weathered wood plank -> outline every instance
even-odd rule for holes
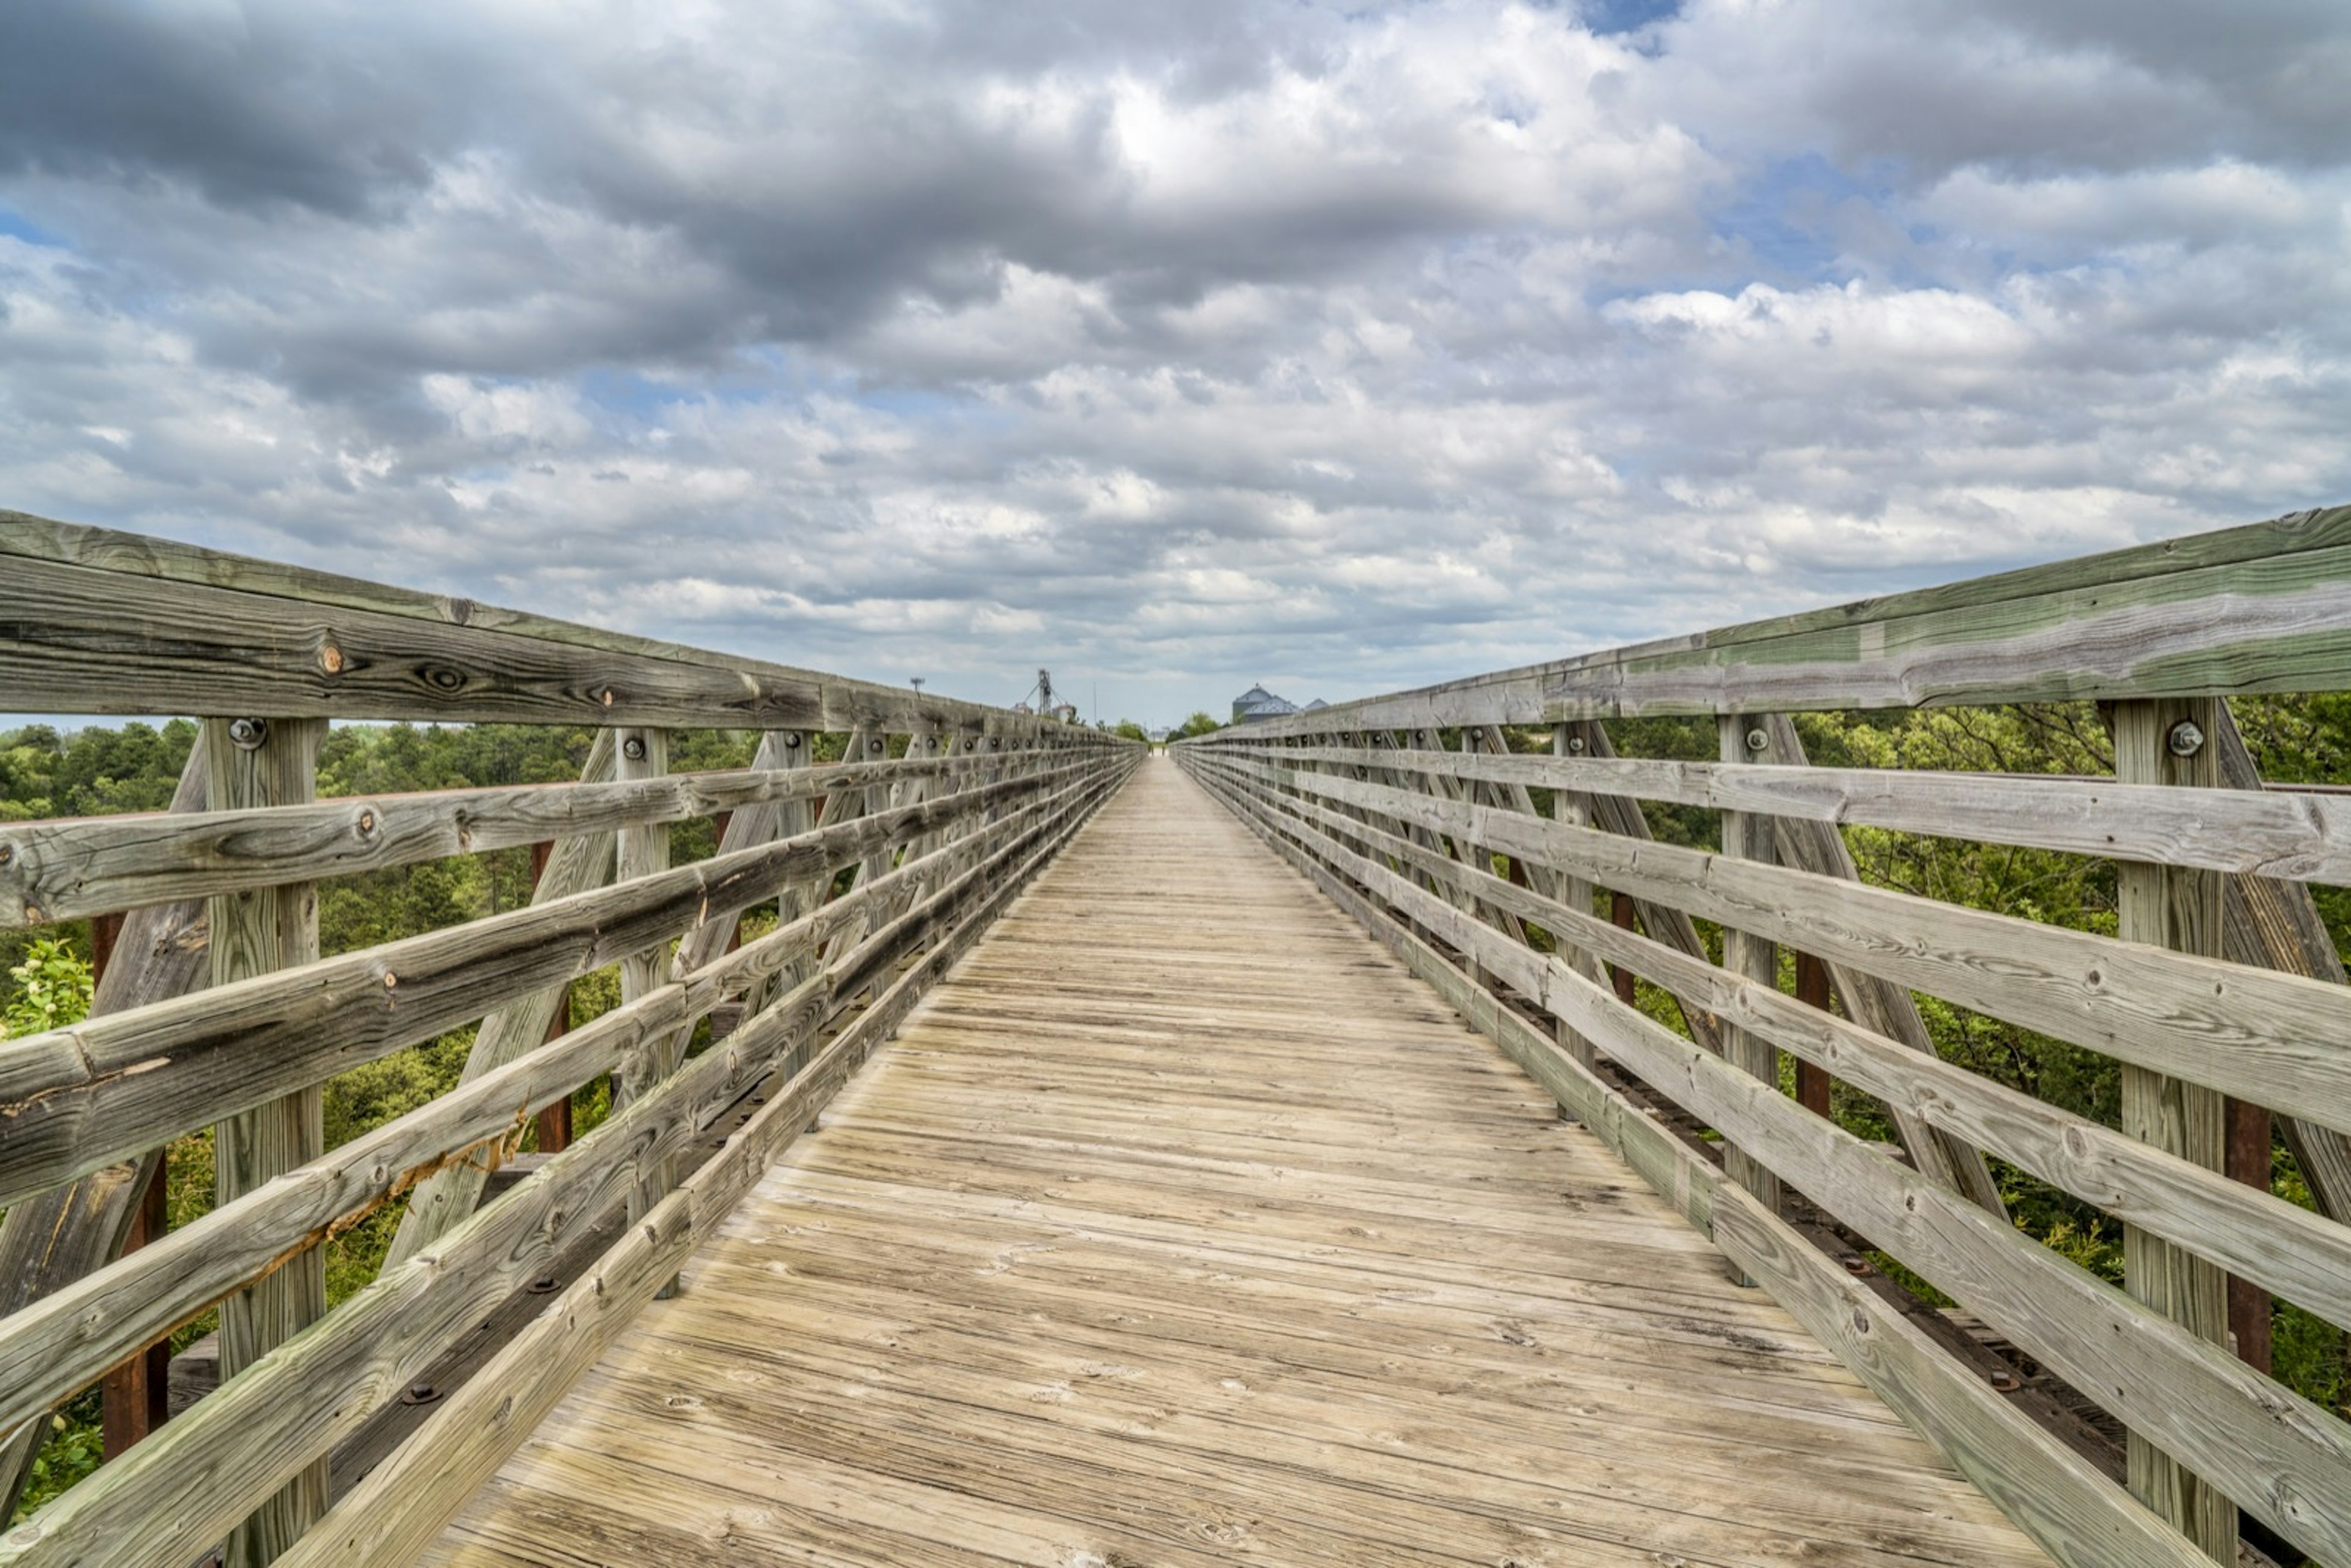
[[[2221,881],[2211,872],[2126,862],[2117,866],[2117,934],[2125,940],[2212,957],[2221,951]],[[2216,700],[2120,702],[2112,709],[2117,779],[2147,785],[2212,788],[2219,776],[2209,737],[2217,727]],[[2121,1074],[2121,1131],[2207,1170],[2223,1169],[2225,1147],[2222,1096],[2215,1091],[2126,1063]],[[2133,1225],[2125,1226],[2126,1285],[2133,1296],[2203,1339],[2224,1346],[2229,1337],[2225,1277],[2211,1262]],[[2231,1500],[2134,1428],[2128,1435],[2128,1477],[2132,1492],[2217,1562],[2235,1563],[2239,1517]]]
[[[1538,994],[1619,1062],[1735,1141],[1753,1149],[1786,1178],[2078,1386],[2097,1387],[2107,1408],[2209,1479],[2291,1541],[2323,1558],[2351,1552],[2351,1427],[2041,1246],[1950,1190],[1928,1179],[1616,1001],[1567,967],[1530,952],[1506,953],[1489,929],[1463,920],[1443,903],[1397,883],[1391,894],[1424,905],[1420,917],[1454,925],[1447,939],[1484,948],[1480,960]]]
[[[1578,656],[1333,706],[1312,714],[1251,724],[1249,737],[1261,741],[1346,727],[1447,727],[1467,724],[1532,724],[1636,714],[1703,714],[2351,688],[2351,507],[2338,507],[2239,528],[1711,632]]]
[[[120,1254],[140,1197],[152,1178],[161,1151],[150,1151],[141,1156],[12,1203],[0,1225],[0,1320],[105,1266]],[[104,1017],[185,994],[209,980],[210,965],[206,904],[192,899],[131,910],[116,940],[114,957],[96,982],[90,1015]],[[12,1518],[47,1429],[38,1412],[12,1429],[0,1418],[0,1517]],[[193,747],[170,807],[172,815],[200,814],[206,805],[204,752]]]
[[[987,784],[907,809],[614,887],[503,915],[63,1030],[0,1042],[0,1116],[11,1124],[0,1145],[0,1202],[8,1202],[168,1141],[172,1136],[482,1016],[497,1004],[590,973],[685,928],[706,904],[749,903],[824,871],[842,852],[859,853],[1038,788],[1038,779]],[[1063,775],[1101,765],[1073,752]]]
[[[0,684],[23,710],[84,713],[255,712],[319,716],[835,729],[878,722],[975,723],[993,733],[1034,737],[1045,721],[937,695],[733,656],[152,538],[0,511],[0,555],[11,558],[0,580]],[[1082,745],[1124,746],[1089,732]]]
[[[1492,889],[1492,896],[1515,900],[1525,919],[1555,922],[1605,957],[1660,984],[1682,988],[1716,1014],[1822,1066],[1928,1124],[1945,1129],[2147,1230],[2203,1255],[2332,1320],[2351,1319],[2351,1229],[2080,1116],[2065,1112],[1756,983],[1730,977],[1662,944],[1562,906],[1528,891]],[[1464,874],[1392,838],[1381,838],[1310,801],[1283,807],[1303,829],[1360,840],[1372,851],[1427,861],[1440,874]],[[1375,892],[1393,893],[1384,867],[1332,847],[1340,866]],[[1250,786],[1238,779],[1225,786],[1227,794],[1249,802]]]
[[[985,894],[985,879],[974,875],[917,906],[638,1101],[548,1162],[503,1199],[476,1212],[430,1252],[385,1275],[249,1376],[230,1380],[194,1409],[0,1539],[0,1564],[88,1563],[178,1568],[288,1476],[323,1454],[493,1305],[534,1278],[576,1232],[632,1195],[657,1163],[749,1090],[854,996],[943,923],[956,921]],[[1018,848],[1063,835],[1068,823],[1116,781],[1095,771],[1091,794],[1010,842]]]
[[[289,1561],[293,1568],[360,1568],[412,1562],[475,1488],[521,1443],[643,1307],[663,1291],[694,1246],[710,1237],[772,1161],[813,1123],[819,1112],[1012,897],[1067,841],[1056,837],[1008,873],[980,904],[935,939],[923,962],[891,982],[871,1007],[730,1138],[726,1149],[648,1212],[590,1277],[576,1283],[344,1500]]]
[[[912,774],[958,780],[977,776],[974,762],[936,758],[872,765],[681,774],[621,783],[590,781],[347,798],[305,806],[197,813],[183,821],[148,815],[0,824],[0,927],[45,923],[288,882],[320,880],[432,860],[752,810]]]
[[[1253,809],[1210,779],[1211,787],[1274,848],[1357,919],[1557,1098],[1562,1107],[1596,1133],[1918,1430],[1933,1441],[2066,1568],[2185,1567],[2202,1559],[2084,1459],[1993,1393],[1972,1371],[1959,1366],[1884,1301],[1734,1187],[1652,1120],[1485,993],[1405,928],[1397,917],[1364,896],[1256,817]]]
[[[2293,976],[2043,925],[1782,868],[1743,864],[1665,844],[1630,845],[1610,835],[1506,813],[1488,813],[1469,830],[1501,848],[1656,900],[1677,900],[1687,912],[1726,924],[1746,923],[1773,939],[2142,1066],[2335,1127],[2351,1121],[2351,1049],[2340,1030],[2347,1009],[2343,988]],[[1350,781],[1297,773],[1309,793],[1418,817],[1436,827],[1481,811]]]
[[[427,1176],[412,1195],[381,1267],[392,1268],[408,1261],[475,1210],[488,1174],[487,1164],[466,1159]],[[460,1074],[461,1084],[497,1070],[544,1044],[557,1010],[567,1004],[569,983],[540,989],[499,1005],[483,1019]],[[558,840],[532,892],[532,906],[550,904],[601,886],[611,879],[615,850],[611,834],[594,832]],[[614,776],[617,750],[616,731],[601,730],[583,764],[582,781],[590,788]]]
[[[1895,769],[1806,768],[1797,774],[1781,766],[1575,756],[1468,756],[1409,754],[1401,764],[1412,770],[1589,793],[1608,793],[1714,809],[1759,811],[1806,822],[1876,827],[1941,837],[2040,848],[2101,858],[2177,864],[2267,877],[2335,883],[2351,883],[2351,800],[2327,795],[2262,790],[2258,783],[2225,790],[2168,789],[2111,780]],[[1217,748],[1274,760],[1343,764],[1362,755],[1347,747],[1320,747],[1291,752],[1237,742]]]
[[[315,795],[318,751],[327,727],[321,720],[280,718],[204,719],[200,733],[209,796],[225,810],[306,803]],[[300,968],[319,956],[317,893],[313,884],[298,883],[214,897],[208,909],[212,988],[219,989],[271,971]],[[324,1154],[323,1090],[310,1083],[224,1120],[214,1130],[215,1202],[226,1205]],[[324,1315],[327,1306],[324,1251],[311,1244],[267,1276],[221,1301],[219,1333],[221,1376],[231,1379]],[[230,1568],[265,1568],[326,1511],[329,1473],[323,1458],[301,1469],[230,1531],[225,1560]]]
[[[1721,814],[1721,851],[1724,858],[1764,864],[1777,862],[1776,830],[1771,817],[1759,813],[1731,810]],[[1771,940],[1739,926],[1724,925],[1722,967],[1729,974],[1777,989],[1778,949]],[[1771,1040],[1730,1023],[1721,1030],[1722,1057],[1735,1067],[1778,1090],[1781,1076],[1779,1051]],[[1753,1155],[1734,1144],[1725,1147],[1725,1166],[1731,1178],[1754,1197],[1765,1214],[1779,1214],[1783,1192],[1778,1176]],[[1754,737],[1765,746],[1750,744],[1749,725],[1741,716],[1723,715],[1719,723],[1719,740],[1724,761],[1737,761],[1769,747],[1762,730],[1754,730]]]
[[[806,977],[816,949],[893,893],[893,879],[884,879],[792,921],[650,995],[562,1036],[317,1159],[228,1207],[219,1207],[154,1244],[7,1320],[0,1340],[0,1424],[46,1407],[134,1348],[172,1330],[238,1285],[267,1270],[307,1239],[396,1194],[419,1173],[434,1170],[496,1139],[513,1139],[528,1113],[607,1071],[644,1041],[692,1023],[737,988],[781,975],[795,985]],[[985,859],[991,865],[1013,833],[1035,834],[1102,786],[1088,777],[1026,805],[940,858],[939,887],[954,886]],[[914,868],[901,867],[894,883],[904,884]]]

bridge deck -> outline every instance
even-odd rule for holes
[[[1154,760],[1017,905],[687,1270],[683,1295],[653,1307],[444,1535],[433,1560],[452,1564],[1019,1563],[1101,1568],[1231,1563],[1563,1564],[2043,1564],[2044,1557],[1767,1298],[1729,1283],[1719,1255],[1442,1004],[1165,760]]]

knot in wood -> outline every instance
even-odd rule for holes
[[[319,663],[323,671],[329,675],[340,674],[346,665],[343,653],[336,643],[330,641],[324,643],[319,653]]]

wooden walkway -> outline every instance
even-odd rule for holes
[[[653,1305],[448,1530],[430,1560],[451,1564],[1017,1564],[1103,1568],[1228,1563],[1565,1565],[2043,1564],[2047,1560],[1774,1304],[1729,1282],[1720,1257],[1499,1054],[1165,759],[1155,758],[1019,902],[687,1269],[680,1298]]]

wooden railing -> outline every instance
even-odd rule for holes
[[[1453,1001],[1900,1412],[2067,1565],[2238,1562],[2240,1522],[2328,1563],[2351,1563],[2351,1426],[2231,1354],[2229,1282],[2351,1322],[2351,996],[2305,883],[2351,883],[2351,798],[2262,789],[2228,697],[2351,689],[2351,507],[1924,591],[1396,694],[1221,731],[1177,746],[1179,762]],[[1809,768],[1791,713],[2095,700],[2113,737],[2112,779]],[[1861,883],[1840,823],[2045,849],[2116,861],[2117,936],[2091,934]],[[1917,1005],[1924,995],[2105,1054],[2122,1064],[2120,1124],[2106,1125],[1938,1058]],[[2103,1281],[2009,1222],[1987,1154],[2108,1213],[2126,1227],[2126,1289]],[[2126,1461],[2110,1467],[2038,1384],[1868,1268],[1861,1245],[1896,1260],[2127,1430]],[[1900,1130],[1899,1148],[1865,1142],[1782,1089],[1782,1052],[1882,1100]],[[1656,715],[1712,716],[1721,760],[1669,762],[1615,756],[1604,719]],[[1642,800],[1719,810],[1719,852],[1652,842]],[[1782,990],[1782,948],[1825,961],[1842,1013]],[[2273,1197],[2268,1177],[2273,1112],[2318,1211]],[[1630,1004],[1611,968],[1672,994],[1684,1031]],[[1548,727],[1549,755],[1511,754],[1506,727]],[[2225,1170],[2229,1125],[2240,1127],[2257,1186]],[[1721,931],[1715,960],[1698,922]]]
[[[10,1500],[55,1406],[217,1304],[221,1386],[0,1538],[0,1563],[187,1566],[224,1542],[231,1563],[403,1562],[551,1406],[925,991],[1132,769],[1144,748],[1037,717],[147,539],[0,513],[0,711],[202,716],[201,737],[170,814],[0,825],[0,928],[131,912],[88,1021],[0,1044],[0,1458]],[[562,723],[595,730],[580,783],[317,800],[317,748],[329,719]],[[324,878],[556,840],[529,907],[322,959],[315,887]],[[479,1020],[463,1082],[450,1093],[327,1150],[320,1089],[335,1074]],[[544,1304],[461,1385],[429,1387],[430,1418],[334,1498],[329,1458],[509,1303],[537,1291]],[[123,1254],[123,1233],[168,1140],[214,1128],[216,1207],[192,1225]],[[486,1205],[484,1186],[542,1113],[611,1073],[611,1115]],[[339,1229],[404,1196],[402,1226],[376,1281],[327,1312],[321,1244]],[[670,777],[664,763],[671,729],[759,731],[749,769]],[[567,1034],[549,1030],[568,983],[618,964],[622,1004]],[[712,858],[670,867],[669,823],[724,817]],[[723,1010],[739,1022],[692,1056],[696,1027]],[[742,915],[772,908],[773,928],[739,941]],[[841,760],[813,762],[828,734]]]

